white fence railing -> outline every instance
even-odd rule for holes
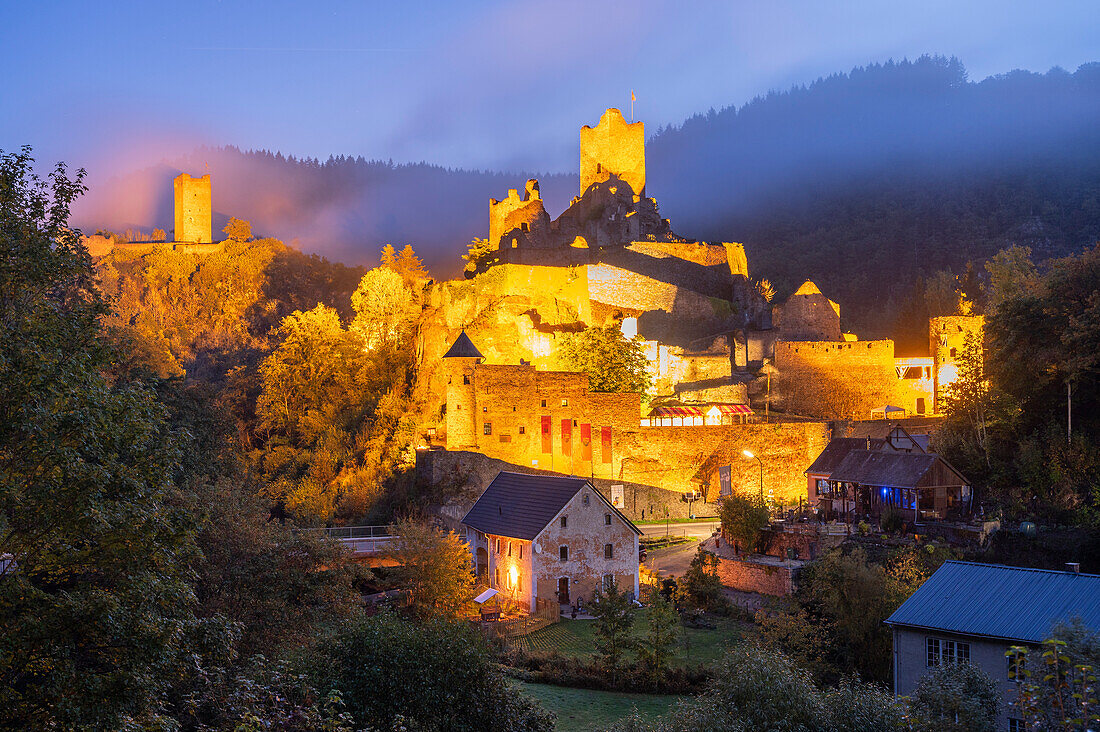
[[[304,531],[321,533],[344,544],[349,550],[356,554],[371,553],[380,553],[389,549],[398,537],[390,533],[391,528],[387,526],[356,526],[352,527],[334,527],[318,529],[308,529]]]

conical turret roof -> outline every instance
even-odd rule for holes
[[[483,358],[483,356],[478,350],[463,330],[452,345],[443,358]]]

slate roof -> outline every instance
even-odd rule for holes
[[[877,486],[889,486],[903,488],[913,488],[920,487],[925,476],[936,468],[937,463],[942,463],[951,473],[955,473],[959,480],[958,485],[968,485],[967,481],[936,454],[856,450],[851,450],[836,466],[830,475],[831,480]]]
[[[484,533],[531,541],[546,527],[577,492],[590,482],[583,478],[549,475],[534,475],[500,471],[464,517],[461,522]],[[616,509],[593,486],[593,493],[639,534],[637,528]]]
[[[841,461],[853,450],[868,450],[868,442],[867,438],[851,437],[833,438],[805,472],[806,473],[821,475],[830,475]],[[880,450],[888,444],[884,438],[872,438],[870,442],[870,450]]]
[[[444,354],[443,358],[451,358],[455,357],[470,358],[483,358],[483,356],[475,346],[463,330],[452,345],[448,351]]]
[[[1100,575],[1078,574],[1072,572],[1032,569],[954,561],[947,561],[885,622],[889,625],[935,630],[1037,644],[1048,637],[1053,623],[1080,618],[1091,630],[1100,630]]]

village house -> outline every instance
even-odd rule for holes
[[[911,435],[907,430],[896,423],[887,422],[867,423],[856,423],[843,430],[844,436],[834,436],[805,472],[807,479],[807,501],[810,506],[818,509],[828,516],[843,515],[855,509],[854,500],[832,492],[829,483],[830,476],[843,459],[853,450],[869,450],[893,452],[922,453],[927,451],[927,435]]]
[[[1050,636],[1053,624],[1080,619],[1089,630],[1100,630],[1100,576],[1079,574],[1079,565],[1069,565],[1066,572],[952,561],[947,561],[884,622],[892,629],[894,695],[910,696],[922,676],[941,664],[973,663],[998,683],[1001,704],[997,726],[999,730],[1024,730],[1019,713],[1010,706],[1016,695],[1016,685],[1011,675],[1015,667],[1015,659],[1005,656],[1011,646],[1023,646],[1035,649]],[[1045,672],[1037,650],[1025,661],[1040,677]]]
[[[905,520],[917,523],[924,521],[961,521],[971,516],[971,488],[966,478],[938,455],[930,453],[911,453],[862,449],[849,451],[832,471],[828,480],[828,488],[832,500],[854,506],[856,516],[878,519],[889,506],[900,512]]]
[[[479,581],[530,612],[549,602],[567,604],[590,600],[598,587],[615,586],[637,598],[639,590],[639,530],[584,478],[500,472],[461,521]]]

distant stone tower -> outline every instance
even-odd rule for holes
[[[584,125],[580,131],[580,195],[584,193],[591,184],[605,181],[613,174],[632,186],[635,196],[644,197],[646,180],[644,141],[644,126],[643,122],[627,123],[618,109],[610,107],[603,115],[595,129]]]
[[[192,178],[188,173],[182,173],[174,179],[175,228],[174,238],[177,242],[200,243],[212,243],[212,214],[211,177],[208,173],[200,178]]]
[[[446,447],[450,450],[476,448],[478,441],[476,430],[477,417],[473,383],[474,375],[474,366],[484,358],[463,330],[443,357],[448,381],[446,389]]]
[[[941,316],[929,318],[929,351],[933,361],[934,395],[934,412],[940,412],[944,409],[943,400],[945,389],[958,379],[958,361],[962,357],[968,336],[973,335],[981,342],[984,337],[984,316]]]

